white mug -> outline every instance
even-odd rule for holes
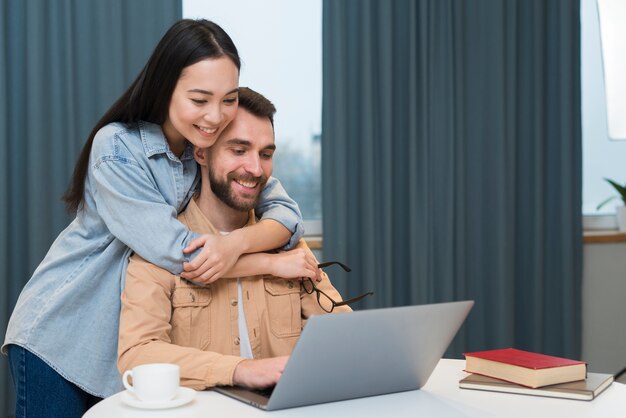
[[[134,394],[142,401],[162,401],[174,399],[178,391],[180,382],[180,369],[178,365],[165,363],[154,363],[141,365],[125,371],[122,378],[125,388],[130,392]],[[132,376],[132,386],[128,380],[128,376]]]

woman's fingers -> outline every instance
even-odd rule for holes
[[[204,235],[191,241],[183,250],[184,253],[188,254],[205,245],[206,239]]]

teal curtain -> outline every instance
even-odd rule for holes
[[[136,76],[161,37],[172,23],[182,17],[181,0],[4,0],[0,8],[0,283],[0,330],[3,338],[7,322],[19,293],[57,235],[69,222],[61,197],[69,182],[75,160],[93,125]],[[0,357],[0,417],[13,412],[13,394],[6,356]]]
[[[322,154],[324,254],[327,259],[340,259],[353,267],[353,273],[332,272],[339,289],[346,297],[371,289],[376,295],[361,304],[360,309],[472,299],[477,303],[446,355],[459,358],[462,352],[510,346],[578,359],[581,345],[581,282],[582,278],[580,60],[579,2],[570,0],[394,0],[326,0],[323,4],[323,95]]]

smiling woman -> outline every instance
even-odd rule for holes
[[[188,141],[195,146],[205,148],[212,146],[224,129],[234,118],[237,108],[238,68],[231,59],[224,57],[214,59],[206,59],[189,66],[182,72],[173,92],[168,116],[163,124],[163,131],[173,152],[177,155],[182,154]]]
[[[239,263],[239,257],[245,253],[271,250],[298,241],[302,228],[299,210],[276,179],[269,180],[260,194],[258,214],[262,217],[259,223],[224,236],[196,233],[176,219],[199,187],[198,169],[193,156],[194,146],[209,147],[234,118],[237,109],[239,58],[235,45],[221,27],[211,21],[185,19],[175,23],[162,38],[140,74],[97,123],[82,150],[66,198],[69,209],[76,212],[76,218],[58,237],[22,292],[11,317],[2,349],[8,354],[17,396],[16,417],[33,416],[80,417],[93,403],[122,389],[116,366],[118,322],[121,292],[129,256],[134,253],[175,275],[203,283],[214,282]],[[70,328],[73,338],[66,338]]]

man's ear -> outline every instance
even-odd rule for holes
[[[208,149],[205,148],[195,147],[193,152],[194,158],[198,164],[202,166],[206,166],[208,165],[207,160],[208,162]]]

